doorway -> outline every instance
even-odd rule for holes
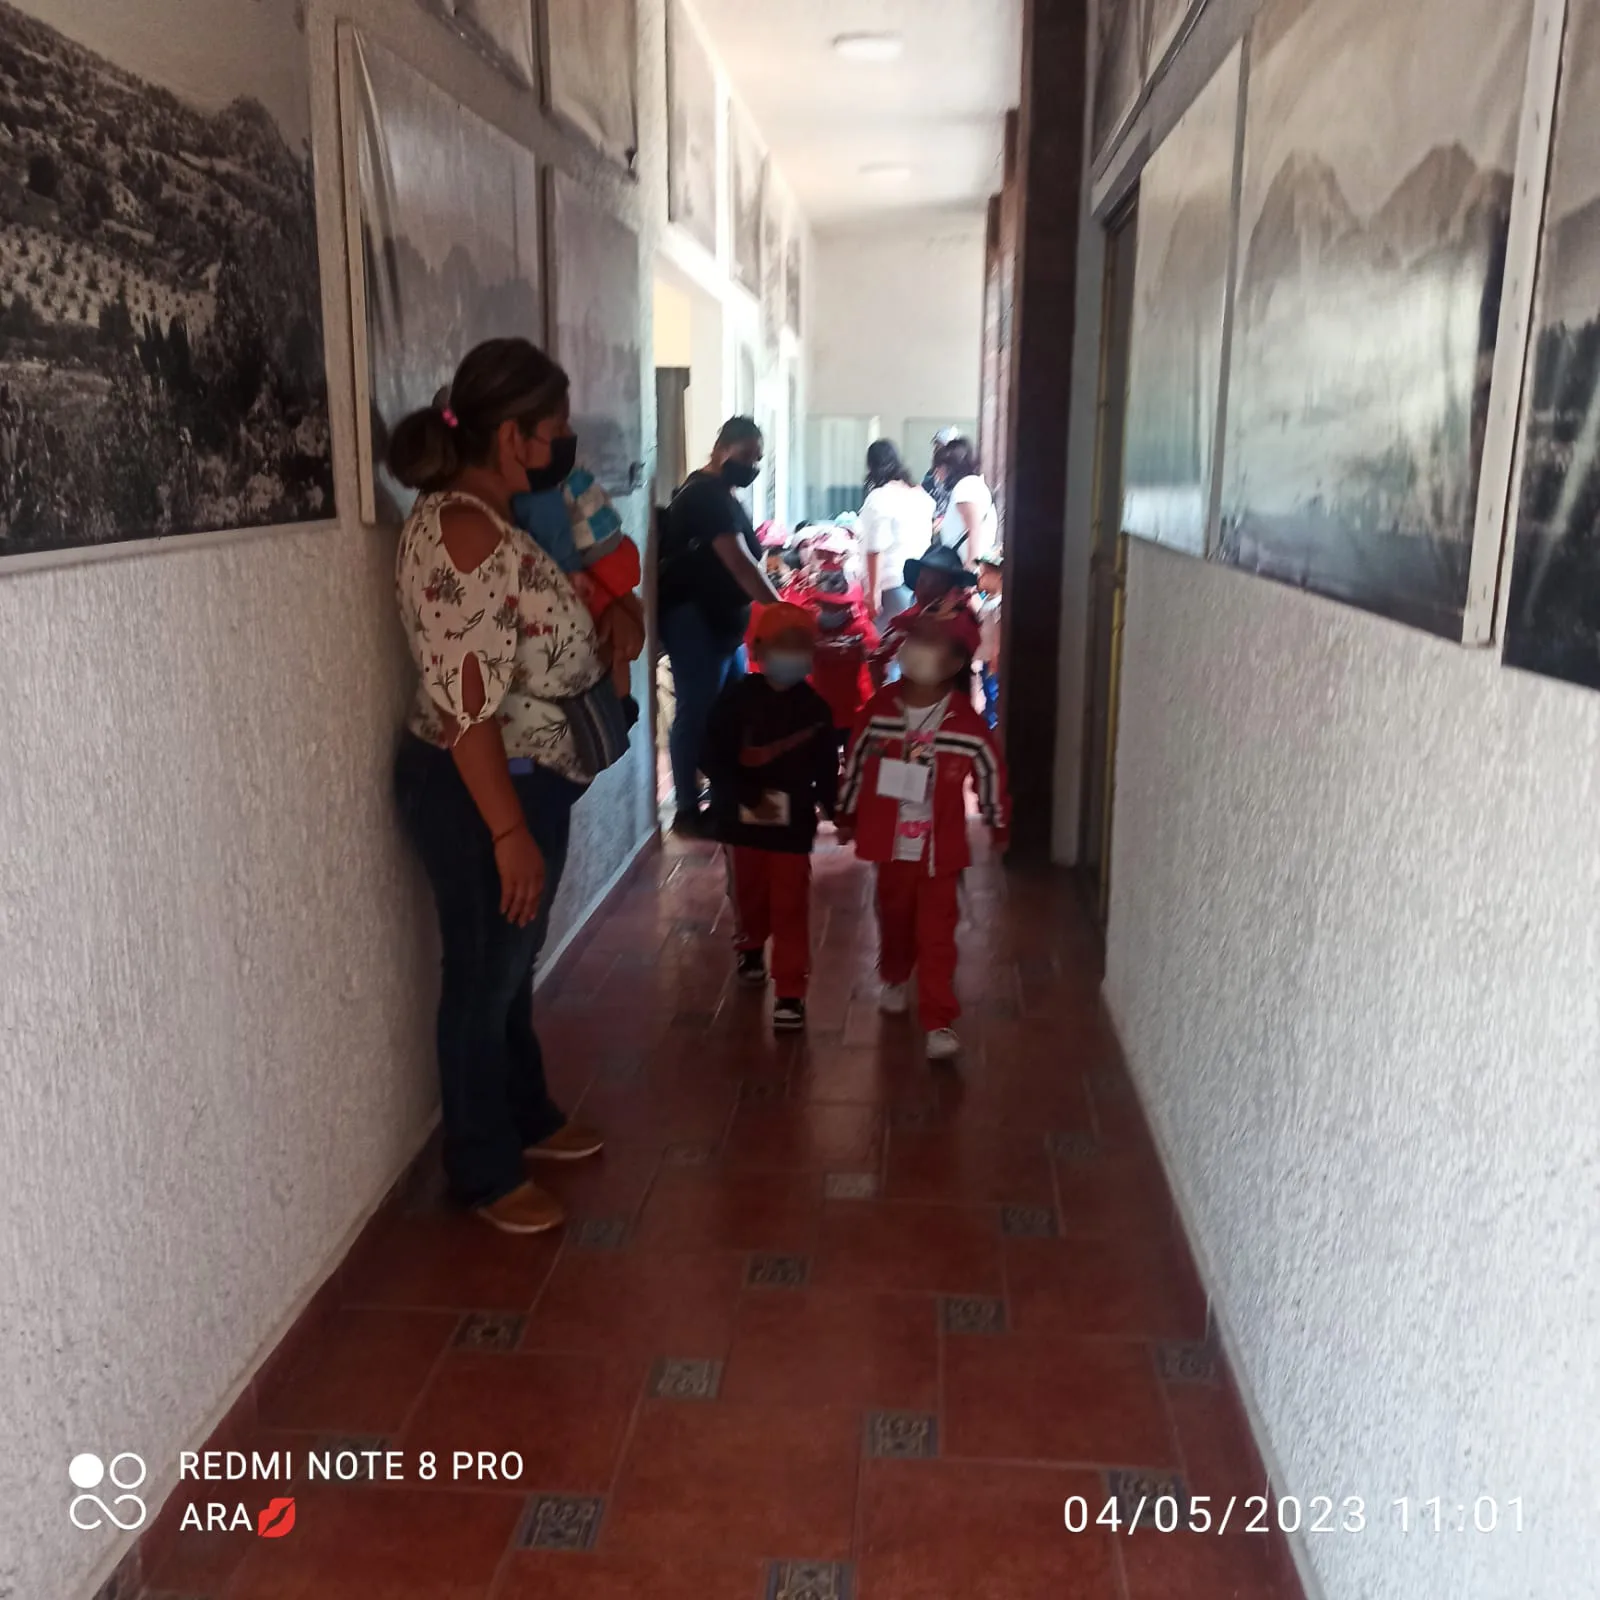
[[[654,286],[654,355],[657,408],[657,467],[651,507],[665,506],[692,469],[706,461],[725,415],[729,388],[725,374],[723,312],[720,303],[668,260],[659,261]],[[667,743],[675,708],[670,665],[654,638],[651,720],[656,762],[656,799],[662,814],[675,802]],[[654,549],[646,563],[648,615],[655,620]]]
[[[1128,393],[1136,242],[1136,197],[1109,223],[1102,299],[1101,362],[1097,401],[1093,505],[1083,785],[1079,861],[1092,882],[1097,919],[1104,928],[1109,908],[1116,730],[1126,568],[1126,539],[1122,525],[1125,414]]]

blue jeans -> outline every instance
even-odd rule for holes
[[[985,718],[990,729],[995,730],[998,726],[999,690],[999,681],[997,673],[992,666],[984,664],[981,669],[981,683],[985,705]]]
[[[584,787],[540,768],[512,780],[533,837],[545,859],[546,881],[537,916],[527,927],[516,928],[499,913],[501,890],[491,836],[449,753],[407,736],[396,764],[395,783],[401,818],[429,876],[438,912],[443,954],[437,1040],[444,1134],[443,1161],[452,1194],[464,1205],[489,1204],[525,1182],[521,1151],[558,1131],[567,1120],[548,1094],[542,1052],[532,1021],[532,979],[568,854],[571,812]]]
[[[678,811],[691,814],[699,810],[699,765],[712,707],[729,681],[747,671],[742,628],[732,634],[715,630],[695,604],[679,604],[661,618],[662,640],[672,668],[676,710],[669,736],[669,751]]]

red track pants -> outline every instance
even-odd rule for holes
[[[958,950],[957,945],[959,872],[930,876],[925,862],[891,862],[878,865],[877,890],[880,931],[880,976],[886,984],[906,984],[917,974],[920,1025],[930,1033],[952,1026],[961,1014],[954,987]]]
[[[739,846],[731,851],[734,900],[738,925],[735,944],[740,951],[763,950],[771,939],[774,988],[779,999],[802,999],[807,995],[810,958],[811,857]]]

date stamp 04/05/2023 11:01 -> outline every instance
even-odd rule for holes
[[[1073,1496],[1064,1502],[1064,1525],[1072,1534],[1104,1529],[1114,1533],[1271,1534],[1314,1536],[1358,1534],[1378,1530],[1423,1535],[1521,1533],[1528,1527],[1524,1499],[1481,1494],[1471,1498],[1402,1496],[1375,1501],[1363,1496],[1274,1497],[1269,1495],[1229,1496],[1162,1492],[1131,1496],[1126,1492],[1108,1496],[1099,1506],[1084,1496]]]

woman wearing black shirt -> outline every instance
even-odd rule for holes
[[[688,478],[669,507],[661,541],[659,596],[661,637],[672,667],[676,710],[668,742],[677,801],[677,830],[694,837],[707,834],[699,802],[699,765],[711,709],[728,680],[744,672],[743,642],[753,602],[772,603],[779,598],[762,570],[760,546],[751,519],[735,492],[754,484],[765,451],[762,433],[751,417],[734,417],[722,426],[708,464]]]

